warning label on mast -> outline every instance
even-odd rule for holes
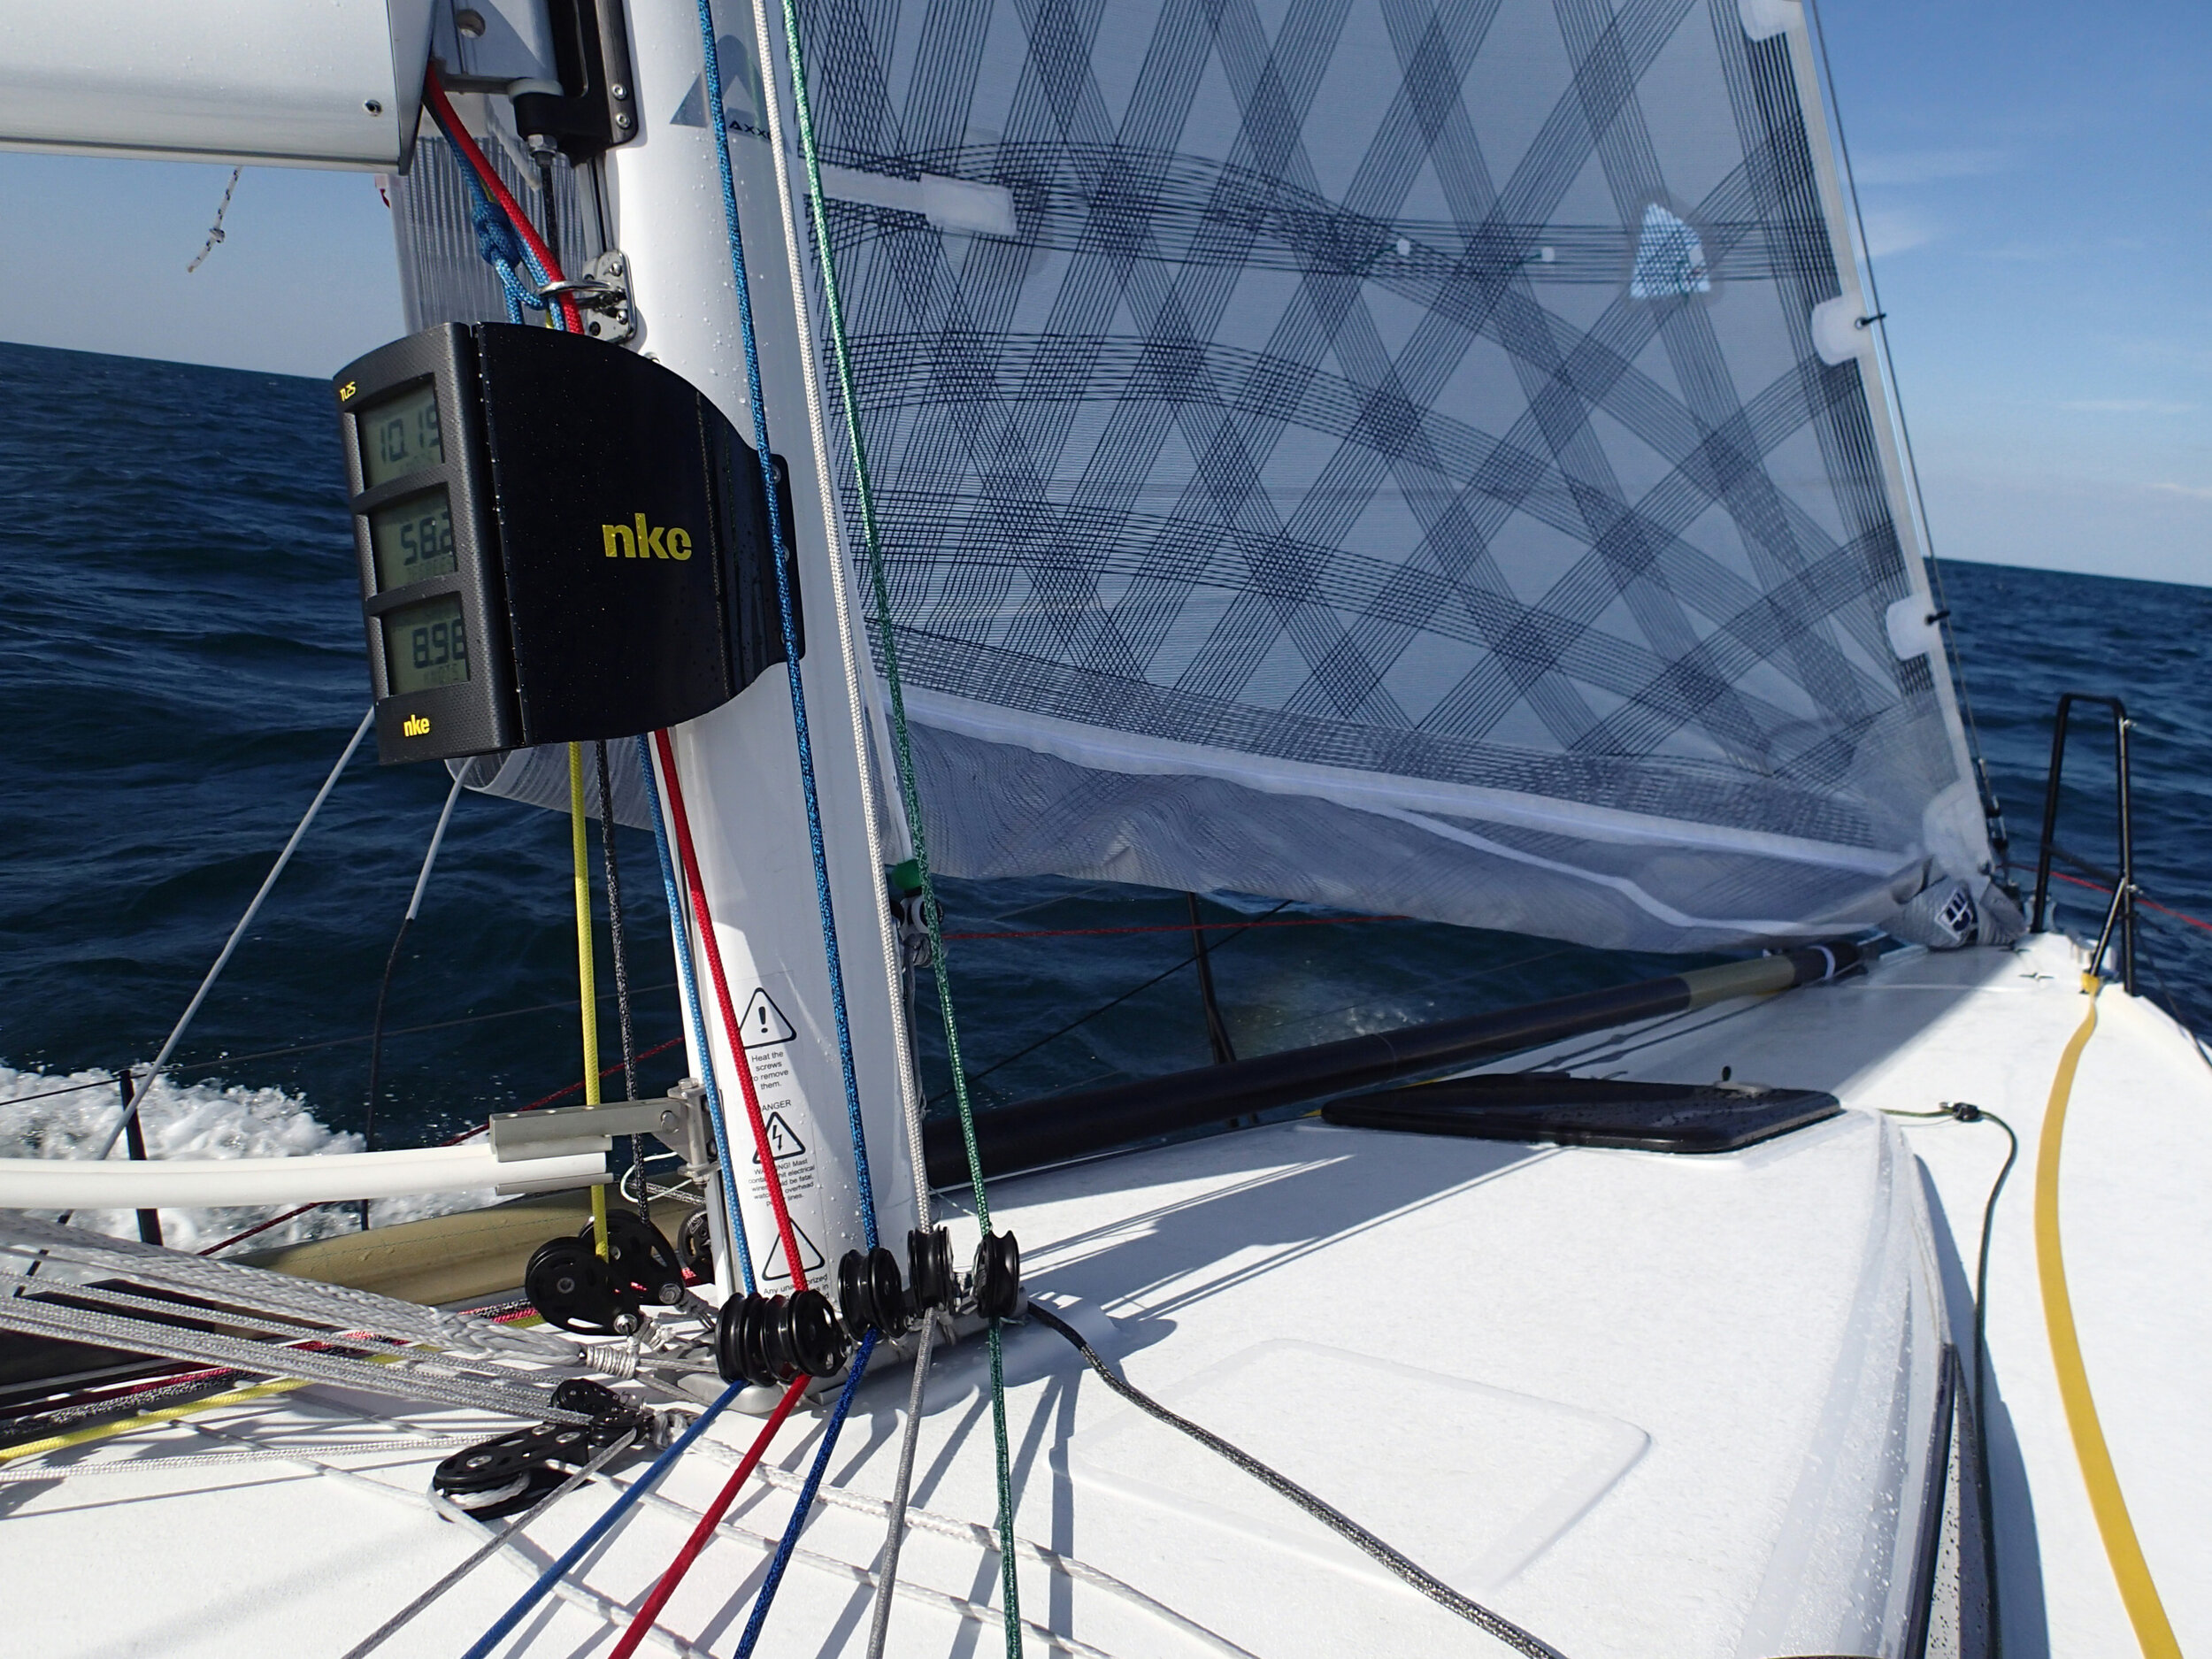
[[[795,1036],[795,1029],[763,987],[756,988],[747,1004],[740,1022],[743,1044],[748,1049],[792,1041]]]
[[[793,1279],[786,1256],[780,1228],[776,1233],[766,1261],[758,1275],[764,1282],[780,1281],[788,1283]],[[803,1269],[810,1274],[820,1271],[825,1265],[824,1259],[813,1241],[795,1219],[792,1225]]]
[[[769,1111],[765,1120],[765,1135],[770,1152],[778,1162],[802,1157],[808,1148],[786,1119],[781,1111]],[[753,1162],[757,1164],[761,1161],[757,1147],[753,1154]]]

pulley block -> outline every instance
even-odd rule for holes
[[[548,1240],[533,1254],[525,1271],[523,1288],[530,1302],[548,1322],[562,1329],[581,1335],[627,1335],[638,1329],[641,1320],[637,1293],[616,1273],[610,1261],[600,1259],[589,1240],[565,1235]]]
[[[548,1423],[496,1437],[455,1453],[437,1464],[431,1478],[431,1488],[478,1520],[494,1520],[527,1509],[628,1432],[636,1435],[639,1445],[652,1440],[658,1431],[651,1414],[590,1379],[570,1379],[555,1388],[551,1402],[559,1409],[588,1414],[591,1420],[583,1425]]]

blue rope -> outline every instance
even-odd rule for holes
[[[779,487],[772,464],[721,87],[710,0],[696,0],[703,46],[703,80],[718,165],[724,211],[740,316],[755,442],[765,490],[781,626],[814,873],[865,1241],[872,1251],[879,1239],[812,757],[783,532]]]
[[[864,1373],[879,1333],[872,1328],[864,1336],[790,1518],[780,1539],[737,1649],[737,1659],[749,1659],[806,1520],[810,1512],[858,1385]]]
[[[741,1380],[733,1384],[636,1479],[622,1490],[612,1504],[535,1581],[465,1655],[462,1659],[484,1659],[582,1558],[623,1515],[656,1485],[689,1446],[746,1385]]]
[[[650,805],[653,831],[670,913],[680,984],[693,1037],[701,1058],[703,1087],[721,1173],[732,1246],[741,1265],[745,1290],[749,1294],[757,1290],[736,1190],[735,1172],[691,954],[687,921],[674,870],[649,740],[641,734],[634,740]]]
[[[565,328],[565,323],[557,307],[549,307],[536,289],[549,281],[549,274],[499,206],[491,199],[476,171],[457,146],[450,146],[471,198],[471,219],[480,258],[494,268],[501,281],[509,321],[522,324],[524,308],[549,312],[554,327]],[[535,288],[525,285],[516,269],[518,265],[529,273]]]

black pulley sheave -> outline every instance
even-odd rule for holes
[[[495,1519],[527,1509],[577,1470],[581,1469],[628,1433],[641,1444],[655,1437],[656,1426],[650,1413],[590,1379],[569,1379],[554,1389],[551,1403],[558,1409],[587,1415],[591,1421],[580,1425],[550,1423],[494,1438],[451,1455],[438,1464],[432,1474],[431,1488],[478,1520]]]
[[[1019,1248],[1014,1235],[986,1233],[979,1241],[970,1283],[970,1294],[975,1313],[991,1321],[1018,1317],[1025,1303],[1022,1290]]]
[[[787,1384],[800,1375],[827,1378],[841,1371],[851,1349],[849,1337],[827,1296],[810,1288],[790,1297],[751,1294],[725,1302],[718,1321],[716,1350],[718,1371],[726,1381],[743,1380],[755,1385]]]
[[[589,1241],[565,1235],[549,1240],[534,1252],[526,1269],[522,1288],[534,1308],[550,1325],[582,1335],[626,1335],[637,1330],[641,1320],[635,1292],[617,1279],[609,1262],[599,1257]]]
[[[895,1255],[879,1245],[864,1255],[859,1250],[848,1251],[841,1261],[838,1273],[840,1313],[846,1332],[856,1342],[872,1328],[895,1338],[910,1329],[912,1323],[904,1286]]]

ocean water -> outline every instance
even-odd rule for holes
[[[0,1156],[65,1153],[102,1133],[115,1110],[114,1068],[150,1061],[366,705],[367,683],[335,429],[324,382],[0,345]],[[441,767],[378,767],[365,753],[349,770],[186,1040],[146,1113],[156,1153],[338,1150],[361,1144],[376,987],[448,782]],[[2202,671],[2212,590],[1960,565],[1944,571],[1972,702],[2019,859],[2032,874],[2053,702],[2062,688],[2121,694],[2135,714],[2138,864],[2154,899],[2194,916],[2212,906],[2201,831],[2212,795],[2212,695]],[[557,815],[465,795],[393,979],[376,1119],[380,1145],[423,1143],[571,1086],[580,1076],[566,826]],[[969,1066],[987,1104],[1208,1060],[1182,895],[1041,879],[948,886],[953,972]],[[1219,895],[1204,901],[1207,921],[1262,925],[1209,933],[1225,1025],[1246,1055],[1632,979],[1682,964],[1399,920],[1349,920]],[[666,922],[649,839],[618,832],[637,1048],[651,1050],[679,1034]],[[2212,1018],[2212,932],[2153,913],[2145,978],[2197,1025]],[[2090,866],[2112,862],[2110,743],[2084,724],[2060,838]],[[173,1217],[173,1238],[212,1240],[250,1219],[243,1212]],[[680,1048],[642,1063],[640,1088],[657,1093],[681,1072]],[[2093,926],[2100,895],[2061,886],[2066,925]],[[927,1008],[918,1023],[933,1091],[949,1082]],[[353,1225],[333,1209],[271,1238]],[[618,1052],[611,1005],[601,1027],[605,1058]]]

